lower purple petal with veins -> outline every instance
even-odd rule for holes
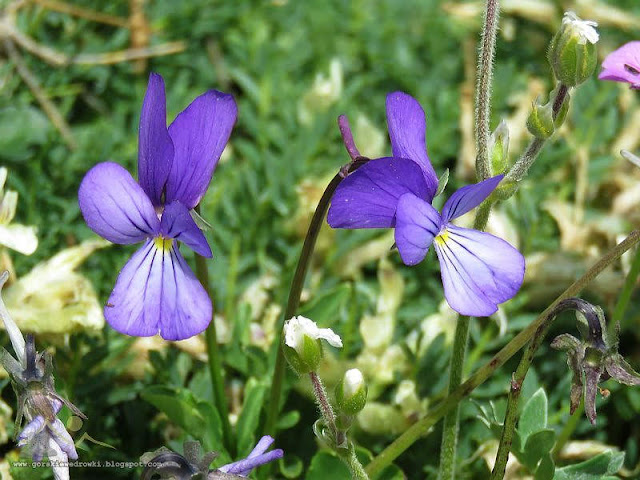
[[[334,228],[389,228],[395,226],[395,213],[398,200],[404,193],[412,193],[420,198],[426,198],[429,192],[428,188],[419,165],[411,160],[398,158],[382,158],[372,160],[358,169],[341,182],[333,195],[327,219],[330,226]]]
[[[524,279],[525,264],[524,258],[519,251],[503,240],[487,233],[455,226],[449,224],[443,234],[435,240],[436,249],[441,267],[441,272],[446,298],[450,306],[460,314],[475,316],[487,316],[497,312],[497,305],[513,297],[518,291]]]
[[[157,238],[148,241],[135,253],[120,272],[113,291],[104,310],[106,320],[114,329],[122,333],[134,336],[151,336],[159,333],[165,340],[179,340],[191,337],[203,331],[212,319],[212,304],[206,292],[191,270],[173,242],[166,239]]]

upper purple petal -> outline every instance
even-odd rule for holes
[[[464,214],[481,204],[493,191],[498,186],[504,175],[499,175],[483,181],[476,184],[468,185],[459,189],[448,199],[443,208],[442,213],[443,223],[447,223],[451,220]]]
[[[236,103],[231,95],[212,90],[198,97],[184,110],[180,113],[169,127],[169,131],[174,147],[174,157],[167,183],[166,196],[166,204],[176,200],[181,201],[189,210],[197,205],[207,189],[219,159],[229,138],[237,116]]]
[[[633,88],[640,88],[640,41],[633,41],[626,44],[609,54],[605,59],[602,65],[603,69],[598,78],[602,80],[610,80],[630,83]]]
[[[87,225],[95,232],[109,241],[120,244],[130,244],[139,242],[159,231],[160,223],[150,199],[141,187],[123,167],[115,163],[109,162],[102,162],[88,171],[81,183],[78,194],[79,206]]]
[[[173,143],[169,135],[166,122],[166,105],[164,81],[160,75],[151,72],[142,108],[139,126],[138,157],[138,178],[140,184],[155,206],[162,206],[162,195],[170,172],[174,154]]]
[[[158,247],[156,239],[152,239],[136,252],[122,269],[104,311],[106,321],[117,331],[131,336],[151,336],[159,333],[166,340],[179,340],[188,338],[202,332],[210,323],[212,316],[212,304],[206,292],[186,263],[174,244],[163,248]]]
[[[427,152],[425,135],[426,131],[426,123],[424,111],[416,99],[403,92],[393,92],[386,97],[386,108],[388,128],[392,149],[393,156],[411,159],[420,165],[427,185],[428,196],[424,197],[430,202],[432,201],[438,186],[438,179],[429,159]]]
[[[184,243],[197,253],[208,258],[212,257],[212,253],[205,236],[193,219],[188,209],[177,200],[166,206],[162,215],[161,224],[161,231],[164,236],[176,239]]]
[[[459,227],[449,224],[444,232],[435,241],[436,251],[440,260],[442,280],[447,301],[452,308],[461,314],[475,316],[487,316],[497,312],[497,305],[513,297],[518,291],[523,282],[525,267],[524,258],[519,251],[503,240],[487,233]]]
[[[398,158],[381,158],[370,161],[345,178],[338,186],[332,198],[327,220],[330,226],[334,228],[389,228],[394,226],[397,202],[404,193],[412,193],[421,198],[426,198],[428,194],[428,187],[418,165],[410,160]]]
[[[435,235],[440,231],[441,225],[440,215],[430,204],[410,193],[402,195],[398,203],[396,214],[395,241],[402,260],[407,265],[414,265],[422,261],[426,255]]]

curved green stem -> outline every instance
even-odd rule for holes
[[[614,247],[597,262],[581,277],[571,285],[525,329],[518,334],[487,363],[437,405],[424,417],[406,431],[369,463],[365,469],[369,476],[373,478],[425,434],[448,412],[464,398],[470,395],[473,390],[485,381],[500,367],[531,340],[538,330],[547,320],[549,315],[561,301],[577,294],[607,267],[617,260],[628,250],[640,241],[640,231],[635,230],[622,242]]]
[[[282,393],[282,386],[284,378],[286,363],[281,345],[282,341],[282,328],[285,320],[289,319],[296,314],[300,301],[300,297],[317,238],[321,228],[332,197],[336,189],[345,176],[366,163],[368,159],[361,158],[350,163],[337,174],[333,178],[325,190],[312,217],[293,278],[284,317],[277,328],[278,338],[276,342],[277,350],[265,425],[263,433],[275,436],[276,432],[276,422],[279,411]]]
[[[458,403],[445,417],[444,422],[441,448],[439,480],[449,480],[455,478],[456,455],[459,426],[459,412],[460,406]],[[461,384],[468,340],[470,321],[470,317],[464,316],[459,316],[457,322],[454,339],[450,369],[450,374],[448,392],[450,395]]]
[[[629,272],[626,278],[614,310],[612,321],[609,325],[609,331],[616,328],[617,324],[622,322],[626,310],[637,282],[638,276],[640,273],[640,248],[638,248],[635,254],[635,256]]]
[[[222,364],[217,339],[215,320],[212,318],[210,324],[207,328],[205,333],[208,359],[209,372],[211,378],[214,402],[222,422],[223,438],[226,449],[231,455],[235,454],[235,445],[233,441],[232,432],[229,417],[227,399],[225,393]],[[208,274],[208,270],[205,258],[195,253],[196,275],[210,297],[211,297]]]

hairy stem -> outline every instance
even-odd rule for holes
[[[488,149],[490,134],[490,121],[493,67],[500,6],[498,0],[487,0],[482,33],[478,64],[475,103],[476,148],[477,152],[476,163],[476,173],[479,182],[488,178],[492,175],[492,168],[489,160]]]
[[[286,364],[282,348],[282,330],[284,321],[294,316],[298,308],[306,274],[310,263],[317,238],[321,228],[332,197],[337,187],[343,179],[345,174],[354,171],[368,161],[367,159],[360,159],[350,163],[337,174],[333,178],[325,190],[312,217],[293,278],[285,311],[284,316],[277,328],[278,338],[276,342],[277,350],[265,425],[263,433],[275,436],[276,432],[275,425],[279,411],[282,393],[282,385],[284,378]]]
[[[332,407],[328,399],[328,396],[321,380],[318,376],[316,372],[312,371],[309,375],[312,385],[315,398],[323,418],[324,422],[331,431],[334,438],[337,436],[336,418]]]
[[[369,478],[365,470],[357,457],[355,449],[353,446],[350,446],[347,454],[339,454],[343,460],[347,465],[349,469],[351,474],[351,478],[355,480],[368,480]]]
[[[518,334],[487,363],[437,405],[424,417],[413,425],[377,456],[367,465],[366,470],[370,477],[374,477],[425,434],[448,412],[464,398],[470,395],[472,391],[487,380],[492,374],[530,341],[541,326],[548,320],[548,316],[562,300],[576,295],[607,267],[620,258],[622,254],[640,242],[640,231],[635,230],[622,242],[614,247],[597,262],[582,276],[571,285],[525,329]]]
[[[439,480],[451,480],[455,478],[456,455],[459,426],[459,411],[460,407],[458,403],[445,417],[441,447]],[[459,316],[457,322],[454,339],[450,370],[450,374],[448,392],[450,394],[458,388],[461,383],[469,333],[470,317],[466,316]]]
[[[517,160],[505,177],[504,182],[519,182],[526,176],[531,166],[535,161],[538,155],[546,142],[546,139],[534,138],[529,144],[522,156]],[[553,103],[552,110],[552,117],[555,121],[557,117],[568,97],[569,87],[560,83]]]
[[[225,391],[222,365],[220,353],[218,348],[217,335],[215,321],[213,317],[205,333],[207,350],[209,371],[211,380],[215,406],[217,409],[222,422],[223,437],[225,446],[228,452],[232,455],[235,453],[235,445],[233,441],[226,395]],[[196,276],[206,290],[207,294],[211,297],[209,282],[208,270],[205,258],[196,253],[195,255],[196,271]],[[199,210],[197,206],[196,209],[199,214]]]

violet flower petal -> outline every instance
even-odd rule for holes
[[[401,196],[397,207],[396,216],[395,241],[400,255],[405,265],[414,265],[422,261],[426,255],[435,235],[441,230],[441,221],[440,214],[427,202],[410,193]]]
[[[259,455],[263,453],[274,443],[275,439],[269,435],[264,435],[258,442],[246,458],[252,458]]]
[[[242,476],[246,476],[255,468],[275,460],[283,456],[283,449],[274,449],[274,450],[252,457],[248,457],[245,459],[229,464],[223,466],[218,469],[223,472]]]
[[[159,333],[165,340],[178,340],[188,338],[203,331],[212,319],[212,305],[207,293],[191,271],[174,244],[168,247],[167,240],[151,239],[134,254],[121,271],[104,311],[106,321],[117,331],[131,336],[150,336]]]
[[[157,334],[159,329],[160,301],[162,272],[156,266],[162,266],[162,261],[156,261],[157,256],[163,257],[156,247],[153,239],[150,239],[138,250],[130,258],[120,272],[113,290],[104,309],[104,314],[106,322],[118,332],[134,336],[151,336]]]
[[[163,294],[169,297],[165,300],[166,306],[173,310],[172,315],[163,315],[161,319],[161,336],[167,340],[180,340],[189,338],[204,331],[211,321],[213,308],[211,300],[206,291],[194,274],[175,245],[171,251],[171,260],[172,271],[167,272],[173,275],[174,281],[169,283]]]
[[[184,243],[197,253],[208,258],[212,258],[212,253],[205,236],[193,219],[188,209],[178,201],[175,201],[165,207],[161,221],[161,233],[169,238],[173,238]]]
[[[627,82],[635,89],[640,89],[640,41],[631,41],[609,54],[605,59],[602,65],[603,69],[597,78],[603,80],[609,80],[621,82]]]
[[[503,175],[499,175],[478,183],[465,186],[459,189],[449,197],[442,210],[443,223],[447,223],[451,220],[463,215],[479,205],[493,192],[503,178]]]
[[[421,198],[428,197],[428,186],[424,179],[419,166],[413,161],[406,159],[388,157],[372,160],[359,168],[344,179],[337,188],[333,196],[327,219],[330,226],[334,228],[389,228],[395,226],[395,213],[398,200],[404,193],[412,193]]]
[[[438,186],[438,179],[428,157],[426,145],[426,123],[424,111],[417,100],[404,92],[394,92],[386,96],[386,110],[389,135],[392,147],[393,157],[407,158],[414,161],[421,167],[427,186],[427,195],[420,198],[426,198],[428,202],[432,201]]]
[[[489,316],[497,311],[497,305],[513,297],[519,289],[524,279],[525,263],[521,253],[505,241],[487,233],[459,227],[449,224],[446,229],[435,241],[435,246],[441,266],[441,273],[446,299],[450,306],[460,314],[474,316]]]
[[[44,417],[41,415],[37,415],[24,427],[18,436],[18,446],[23,446],[29,443],[37,434],[43,430],[46,424]]]
[[[169,127],[169,131],[174,147],[174,157],[167,183],[166,196],[166,204],[178,200],[190,210],[197,205],[207,189],[218,161],[229,138],[237,116],[237,106],[232,96],[217,91],[211,90],[198,97],[184,110],[180,113]]]
[[[95,232],[109,241],[120,244],[130,244],[139,242],[159,231],[160,223],[150,200],[142,188],[122,166],[112,162],[104,162],[98,164],[88,171],[81,183],[78,194],[79,206],[87,225]]]
[[[68,456],[61,448],[53,438],[48,438],[48,452],[54,452],[53,454],[49,453],[49,459],[56,459],[55,463],[52,463],[52,468],[54,476],[54,480],[69,480],[70,478],[68,462]]]
[[[174,155],[173,143],[169,135],[166,122],[166,110],[165,87],[163,79],[160,75],[151,72],[141,112],[139,127],[138,154],[138,178],[141,186],[156,207],[161,206],[163,191],[169,175]]]
[[[60,447],[63,452],[72,460],[76,460],[79,458],[72,438],[66,429],[64,424],[57,418],[47,426],[50,435]]]

